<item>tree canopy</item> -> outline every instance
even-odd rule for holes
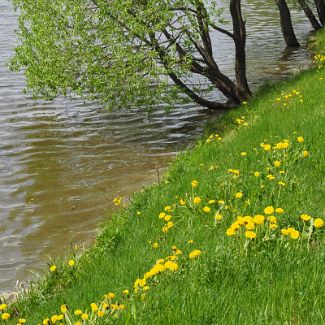
[[[176,97],[183,99],[185,94],[199,104],[212,108],[224,108],[239,102],[250,94],[246,80],[245,51],[245,28],[241,13],[240,0],[230,0],[230,9],[233,21],[233,33],[221,28],[223,8],[218,7],[216,1],[184,0],[60,0],[53,1],[39,0],[15,0],[15,5],[20,9],[19,30],[20,45],[16,49],[16,54],[11,63],[13,69],[25,69],[28,85],[36,96],[51,98],[61,95],[67,96],[72,94],[85,95],[90,98],[98,97],[109,107],[127,107],[141,105],[154,105],[158,103],[174,101]],[[221,72],[215,58],[210,34],[213,29],[228,36],[235,42],[237,52],[236,83]],[[186,80],[191,79],[196,73],[207,80],[212,87],[218,88],[227,100],[221,103],[208,101],[202,97],[200,90],[187,85]]]

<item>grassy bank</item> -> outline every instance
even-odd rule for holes
[[[289,81],[273,86],[259,94],[253,101],[225,115],[215,126],[218,134],[209,135],[192,150],[180,155],[171,166],[161,183],[134,195],[131,205],[117,213],[104,227],[94,246],[80,256],[77,248],[67,260],[58,261],[41,283],[32,288],[28,294],[7,310],[11,317],[6,323],[17,323],[17,317],[26,318],[29,324],[49,323],[82,324],[128,323],[135,324],[325,324],[325,252],[324,248],[325,194],[324,182],[325,178],[325,69],[320,68],[302,74]],[[319,34],[315,46],[318,54],[325,50],[325,32]]]

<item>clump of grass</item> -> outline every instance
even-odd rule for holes
[[[286,323],[320,324],[325,322],[324,231],[325,192],[324,183],[325,158],[324,109],[325,70],[320,56],[315,58],[319,68],[303,73],[289,81],[272,87],[249,103],[225,115],[215,126],[215,130],[200,141],[194,149],[179,155],[166,174],[162,182],[134,195],[131,205],[119,212],[105,225],[94,246],[82,254],[49,266],[51,271],[44,279],[10,307],[2,305],[2,317],[8,309],[11,318],[26,318],[29,323],[106,324],[116,323],[153,324],[227,324],[243,323],[247,324]],[[325,48],[325,32],[319,35],[317,46],[319,50]]]

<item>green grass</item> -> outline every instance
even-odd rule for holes
[[[90,313],[90,303],[103,301],[103,295],[109,292],[115,292],[114,303],[125,304],[125,310],[111,312],[109,317],[100,318],[98,324],[112,323],[149,324],[325,324],[325,268],[324,227],[318,229],[310,228],[310,221],[304,222],[299,218],[304,212],[315,218],[325,218],[325,100],[325,70],[321,68],[303,73],[289,81],[273,86],[257,95],[250,103],[230,112],[216,122],[213,128],[222,136],[222,140],[206,143],[206,137],[198,143],[194,149],[179,155],[172,164],[162,182],[135,194],[129,207],[118,212],[105,225],[94,246],[79,256],[75,256],[76,263],[75,267],[68,267],[65,260],[57,262],[58,270],[47,275],[42,282],[32,286],[28,294],[20,298],[11,309],[11,313],[28,319],[28,323],[37,324],[54,314],[60,313],[60,304],[67,304],[70,312],[79,308]],[[270,230],[268,221],[262,226],[256,226],[257,237],[253,240],[246,239],[242,229],[236,236],[227,236],[226,231],[239,215],[249,215],[264,214],[263,209],[268,206],[284,208],[284,214],[276,214],[278,229]],[[146,281],[149,289],[141,299],[143,288],[138,294],[132,293],[133,283],[151,269],[157,259],[173,255],[172,245],[183,251],[176,261],[179,269],[175,272],[168,270]],[[175,224],[165,235],[162,231],[165,222],[158,217],[167,205],[172,207],[172,220]],[[287,138],[290,144],[288,149],[266,151],[259,145],[263,142],[273,145]],[[321,32],[313,45],[319,54],[325,49],[325,33]],[[301,233],[297,240],[281,234],[281,229],[291,226]],[[303,104],[299,95],[294,95],[285,107],[282,102],[284,96],[293,90],[299,91],[303,98]],[[195,249],[201,250],[202,255],[190,260],[188,254]],[[240,169],[240,176],[234,177],[227,169]],[[223,216],[223,220],[216,222],[213,216],[219,211]],[[193,204],[194,195],[203,199],[200,205]],[[212,200],[225,200],[225,204],[207,204]],[[193,189],[191,185],[192,180],[198,180],[199,186]],[[131,295],[127,297],[122,295],[124,289],[129,289]],[[211,206],[211,212],[206,213],[202,210],[204,206]],[[279,168],[272,166],[275,160],[282,161]],[[235,120],[243,116],[245,120],[239,125]],[[244,196],[238,200],[235,196],[240,190]],[[150,243],[159,242],[159,248],[154,249]],[[296,139],[301,135],[305,141],[299,144]],[[185,207],[179,204],[180,197],[186,201]],[[275,180],[266,179],[268,174],[275,175]],[[262,176],[256,177],[252,174],[258,170]],[[304,149],[311,154],[303,158]],[[284,181],[286,186],[279,186],[278,181]],[[95,324],[95,319],[83,323]],[[246,152],[247,156],[241,156],[240,152]],[[75,321],[81,317],[71,316]]]

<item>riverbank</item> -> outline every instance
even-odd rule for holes
[[[26,318],[30,324],[60,323],[62,316],[68,325],[80,321],[84,323],[184,324],[287,323],[319,324],[325,321],[324,235],[325,205],[324,171],[325,167],[325,117],[324,110],[325,70],[318,61],[319,68],[306,72],[286,82],[264,88],[251,102],[229,113],[211,125],[207,135],[194,149],[179,155],[161,182],[134,195],[131,205],[117,213],[104,225],[95,245],[87,251],[80,253],[78,248],[73,248],[69,258],[50,264],[48,273],[40,283],[34,286],[9,309],[3,309],[2,317],[7,310],[11,317]],[[321,32],[315,43],[315,52],[325,54],[325,33]]]

